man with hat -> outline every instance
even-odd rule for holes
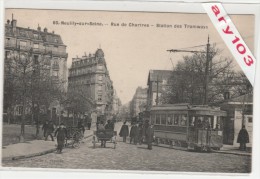
[[[67,131],[64,124],[62,122],[57,130],[56,129],[55,136],[57,136],[57,145],[58,143],[57,148],[57,153],[61,154],[59,153],[61,153],[64,146],[65,140],[67,136]]]

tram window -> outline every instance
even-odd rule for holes
[[[152,117],[151,120],[153,123],[156,123],[155,119],[155,115],[154,114],[150,117]]]
[[[161,123],[162,125],[166,125],[166,116],[167,115],[163,114],[161,116]]]
[[[192,115],[189,119],[189,126],[195,126],[195,117],[193,116]]]
[[[156,119],[155,123],[158,124],[160,124],[160,115],[158,114],[156,114]]]
[[[202,128],[202,126],[203,128],[202,123],[204,120],[202,116],[199,116],[197,119],[197,126],[198,128]]]
[[[169,114],[167,118],[167,125],[173,125],[173,115],[171,114]]]
[[[182,126],[186,126],[187,122],[187,116],[185,115],[181,115],[180,120],[180,125]]]
[[[175,114],[174,117],[174,125],[178,125],[179,123],[179,115]]]

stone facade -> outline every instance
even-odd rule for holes
[[[147,102],[147,88],[143,88],[139,87],[137,88],[130,105],[130,109],[131,117],[138,117],[140,112],[143,112],[145,110]]]
[[[85,55],[80,58],[72,58],[72,65],[69,69],[68,86],[68,92],[72,94],[79,94],[83,96],[87,101],[95,106],[98,115],[104,115],[107,113],[112,111],[113,95],[114,91],[113,87],[113,83],[110,77],[109,73],[104,56],[104,53],[102,49],[97,49],[94,54]]]
[[[55,83],[59,85],[59,89],[63,92],[67,92],[67,59],[68,55],[66,52],[66,46],[63,42],[60,35],[56,34],[53,32],[49,33],[46,27],[42,31],[40,26],[36,29],[25,28],[17,26],[17,20],[13,19],[6,22],[5,27],[5,40],[4,38],[5,46],[5,68],[4,79],[5,77],[4,96],[5,100],[4,109],[5,113],[10,108],[12,104],[8,103],[12,95],[13,90],[11,90],[12,87],[10,83],[10,69],[7,64],[11,62],[12,59],[17,58],[21,58],[26,55],[33,61],[33,65],[38,64],[43,64],[45,69],[48,73]],[[52,106],[51,104],[49,109],[50,113],[55,112],[55,115],[62,110],[60,104],[56,105],[58,101],[55,101]],[[15,106],[14,113],[16,115],[21,115],[21,106]],[[26,109],[28,114],[30,109]],[[34,70],[38,73],[36,68],[32,70]]]

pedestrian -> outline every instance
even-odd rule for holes
[[[106,126],[105,124],[105,129],[108,130],[114,130],[114,126],[112,122],[109,120],[108,119]]]
[[[48,121],[46,120],[42,127],[44,139],[46,136],[46,134],[48,126]]]
[[[249,143],[249,136],[247,131],[244,124],[243,126],[242,124],[242,129],[240,131],[238,135],[237,142],[238,143],[240,143],[240,145],[239,149],[245,151],[246,151],[246,143]]]
[[[59,153],[61,153],[65,143],[65,139],[67,138],[67,131],[65,126],[62,122],[59,127],[55,132],[55,137],[57,137],[57,153],[61,154]]]
[[[98,132],[106,133],[105,132],[104,122],[102,121],[100,121],[100,124],[98,126]],[[103,139],[99,140],[101,141],[101,147],[104,147],[105,149],[106,145],[106,141]],[[103,135],[104,135],[104,134],[103,133]]]
[[[148,145],[148,149],[151,150],[152,150],[152,143],[154,139],[154,131],[153,124],[149,125],[149,126],[146,131],[146,140]]]
[[[91,117],[88,117],[87,115],[87,124],[88,130],[90,130],[92,121]]]
[[[54,126],[52,121],[49,121],[47,127],[46,132],[45,141],[47,141],[49,135],[51,138],[53,142],[54,140],[52,133],[54,132]]]
[[[143,126],[141,122],[138,126],[138,141],[140,145],[143,143]]]
[[[138,127],[137,127],[136,123],[133,123],[133,124],[130,131],[130,142],[131,144],[133,140],[134,144],[138,143],[137,142],[138,131]]]
[[[122,137],[123,137],[123,142],[127,142],[126,141],[127,136],[129,136],[129,131],[128,124],[127,126],[125,121],[120,130],[119,136]]]

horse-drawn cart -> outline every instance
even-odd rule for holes
[[[115,131],[107,129],[108,130],[100,130],[94,131],[93,139],[92,144],[93,142],[93,148],[96,148],[96,144],[99,143],[103,144],[102,143],[102,142],[104,143],[104,147],[106,147],[105,144],[107,143],[111,143],[115,145],[113,147],[115,150],[117,142],[116,141],[117,131]]]

